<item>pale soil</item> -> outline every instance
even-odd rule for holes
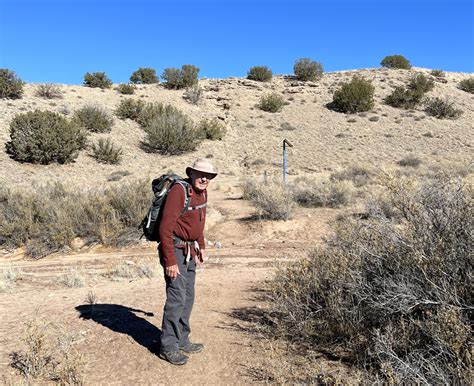
[[[120,95],[114,88],[103,90],[74,85],[59,85],[64,92],[64,98],[48,100],[35,96],[36,84],[26,84],[24,98],[17,100],[0,100],[0,149],[9,139],[9,123],[16,114],[35,109],[49,110],[72,114],[84,105],[96,105],[104,108],[112,114],[121,99],[129,97],[146,101],[168,103],[182,110],[197,122],[203,118],[219,118],[227,125],[227,133],[223,141],[204,141],[196,151],[184,155],[171,157],[146,153],[138,147],[144,136],[143,130],[132,120],[122,121],[115,117],[112,132],[108,134],[90,134],[90,141],[94,142],[101,137],[111,137],[115,143],[123,148],[123,162],[115,166],[99,164],[83,150],[74,164],[42,166],[16,163],[4,151],[0,151],[0,177],[7,186],[59,180],[70,183],[92,186],[104,183],[113,172],[126,171],[131,173],[119,182],[138,177],[152,177],[170,170],[183,174],[185,167],[198,157],[210,156],[222,177],[239,178],[243,175],[281,174],[281,143],[285,137],[295,145],[288,150],[288,173],[293,176],[328,172],[359,164],[380,169],[396,166],[396,162],[409,155],[420,158],[424,164],[433,165],[452,163],[464,166],[472,161],[474,106],[474,96],[457,88],[459,81],[473,75],[466,73],[446,73],[447,84],[436,82],[435,87],[427,96],[446,97],[465,113],[457,120],[440,120],[426,115],[422,106],[410,111],[394,108],[383,104],[383,98],[397,86],[406,84],[417,71],[427,74],[431,70],[416,68],[410,70],[369,69],[328,73],[317,83],[301,83],[280,75],[267,84],[239,78],[217,79],[203,79],[198,82],[204,90],[203,102],[196,107],[183,99],[184,90],[168,90],[160,85],[140,85],[133,96]],[[351,79],[356,74],[372,81],[375,87],[375,106],[372,112],[350,115],[329,110],[326,105],[343,82]],[[263,112],[256,107],[261,96],[270,92],[280,93],[289,103],[278,113]]]
[[[263,281],[272,277],[278,263],[285,264],[293,262],[322,241],[322,237],[328,233],[328,222],[340,212],[326,209],[297,211],[294,219],[286,222],[248,221],[254,210],[235,195],[214,190],[210,192],[214,210],[226,215],[208,231],[218,237],[223,247],[208,246],[209,261],[202,271],[197,272],[197,296],[192,318],[192,339],[206,344],[205,352],[192,356],[185,367],[175,367],[159,359],[155,353],[164,302],[164,282],[161,268],[157,266],[158,274],[153,278],[120,279],[115,281],[101,275],[115,265],[127,262],[131,264],[156,258],[154,246],[147,244],[125,250],[112,250],[100,247],[78,251],[69,255],[53,255],[38,261],[25,260],[20,252],[2,257],[0,267],[22,268],[23,273],[11,293],[0,294],[0,307],[2,316],[0,332],[0,373],[6,374],[6,381],[16,383],[22,378],[9,365],[11,352],[26,350],[22,341],[26,321],[31,320],[52,323],[66,333],[73,333],[77,340],[74,346],[82,355],[84,363],[81,371],[87,384],[244,384],[258,381],[252,375],[266,357],[257,338],[247,331],[251,324],[245,319],[253,317],[249,310],[265,306],[257,295]],[[81,288],[66,288],[57,283],[59,275],[68,271],[71,267],[76,268],[86,280],[86,286]],[[90,290],[99,298],[94,313],[88,314],[90,307],[85,300]],[[319,358],[321,368],[329,369],[338,367],[337,363]],[[76,307],[84,309],[82,318]]]

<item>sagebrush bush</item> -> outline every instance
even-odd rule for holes
[[[93,88],[97,88],[106,89],[111,87],[112,86],[112,82],[107,76],[105,72],[97,72],[91,73],[87,72],[84,76],[84,86]]]
[[[125,84],[119,84],[116,89],[120,94],[129,95],[135,94],[136,86],[132,84],[127,84],[123,83]]]
[[[275,113],[280,111],[283,107],[285,105],[285,101],[283,97],[279,94],[275,93],[269,93],[271,94],[266,94],[261,97],[259,101],[258,108],[264,111],[269,112]]]
[[[247,77],[248,79],[257,81],[266,82],[267,82],[271,80],[273,75],[271,69],[270,69],[266,66],[254,66],[256,67],[252,67],[248,70]]]
[[[407,109],[411,109],[415,107],[420,104],[423,98],[423,93],[409,89],[402,86],[399,86],[394,89],[392,93],[390,94],[384,99],[385,103],[393,107]]]
[[[23,89],[24,83],[15,73],[15,72],[8,69],[0,69],[0,98],[15,99],[20,99],[23,94]]]
[[[408,89],[413,91],[417,93],[425,94],[427,92],[431,91],[434,87],[434,81],[424,74],[418,73],[413,76],[410,81],[408,85]]]
[[[225,126],[217,118],[211,119],[213,120],[208,119],[204,119],[199,122],[198,129],[204,139],[215,140],[222,140],[226,132]]]
[[[182,65],[181,69],[173,68],[166,68],[163,73],[161,77],[165,80],[165,87],[172,89],[180,89],[193,86],[198,83],[199,68],[192,65]]]
[[[146,136],[143,142],[143,147],[150,152],[157,152],[164,155],[175,155],[195,150],[200,139],[202,138],[200,133],[192,121],[183,113],[179,110],[171,106],[166,106],[160,114],[150,119],[143,128],[146,134]]]
[[[101,163],[110,164],[116,164],[120,163],[122,156],[123,152],[121,147],[116,147],[109,138],[105,139],[101,137],[96,144],[95,142],[91,147],[91,156]]]
[[[156,74],[156,70],[152,68],[140,68],[131,74],[130,79],[131,83],[139,84],[151,84],[158,83],[158,78]]]
[[[374,106],[374,86],[368,81],[358,77],[354,77],[351,81],[343,84],[341,88],[334,93],[333,100],[330,107],[335,110],[347,113],[352,113],[368,111]]]
[[[474,93],[474,78],[468,78],[470,79],[465,79],[460,82],[458,86],[459,88],[460,89],[471,94]]]
[[[74,161],[78,155],[80,150],[84,148],[86,144],[86,134],[77,125],[60,114],[48,111],[35,110],[34,111],[16,115],[10,124],[10,141],[6,143],[6,150],[16,161],[43,164],[48,164],[54,162],[63,164]]]
[[[386,56],[380,63],[382,67],[384,67],[392,69],[408,69],[412,68],[410,63],[404,56],[400,55],[392,55],[390,56]]]
[[[430,72],[431,75],[437,78],[445,78],[445,72],[443,70],[439,69],[435,69]]]
[[[433,116],[439,119],[447,118],[450,119],[455,119],[462,115],[463,111],[459,109],[455,108],[454,103],[446,99],[442,99],[437,97],[435,98],[431,98],[426,100],[425,105],[425,110],[428,115]]]
[[[136,119],[137,122],[143,127],[147,126],[151,121],[161,116],[167,112],[172,110],[176,110],[170,105],[165,105],[161,103],[155,102],[157,103],[146,103],[141,110],[140,113]]]
[[[92,106],[85,106],[78,110],[74,114],[74,120],[82,127],[92,132],[103,133],[110,132],[112,128],[113,122],[113,118],[109,116],[108,112],[103,108],[90,105]]]
[[[371,183],[371,182],[375,174],[366,168],[359,166],[352,166],[343,170],[331,173],[330,179],[334,181],[350,181],[357,187],[361,187]]]
[[[341,218],[336,226],[335,233],[324,248],[315,250],[309,257],[278,272],[275,278],[268,286],[271,309],[261,318],[270,336],[284,338],[312,350],[323,350],[337,356],[343,351],[345,358],[367,373],[369,382],[396,384],[470,384],[472,380],[470,355],[472,292],[471,280],[472,270],[471,246],[473,242],[472,189],[459,180],[434,180],[420,181],[400,178],[386,181],[386,193],[380,204],[372,204],[365,216]],[[389,218],[384,215],[383,204],[393,209],[394,216]]]
[[[184,99],[191,103],[195,105],[199,104],[202,99],[203,95],[203,89],[197,84],[187,88],[183,96]]]
[[[142,111],[145,106],[145,102],[141,100],[137,100],[130,98],[122,99],[117,107],[116,106],[115,113],[119,119],[127,119],[137,120]]]
[[[41,84],[36,87],[35,94],[37,96],[48,99],[62,98],[63,96],[63,92],[60,88],[60,87],[54,84],[48,83],[44,84]]]
[[[314,180],[316,179],[302,178],[297,178],[291,188],[293,195],[295,201],[302,206],[307,207],[323,207],[336,208],[344,206],[351,202],[353,194],[353,185],[346,181]]]
[[[323,75],[323,67],[321,63],[312,60],[308,58],[301,58],[296,61],[293,68],[295,77],[299,80],[304,81],[315,81],[320,79]]]
[[[258,216],[264,219],[275,220],[289,220],[292,216],[292,211],[294,207],[294,202],[292,194],[289,188],[282,183],[277,181],[259,182],[249,179],[242,184],[243,198],[249,200],[255,205]]]
[[[398,162],[399,165],[405,167],[413,167],[415,168],[419,166],[422,162],[418,157],[414,156],[409,156],[405,157],[399,161]]]
[[[136,229],[149,207],[151,187],[148,181],[138,180],[108,188],[100,188],[92,189],[87,187],[64,185],[59,183],[30,188],[10,188],[0,187],[0,247],[5,248],[19,247],[26,245],[28,254],[36,259],[71,246],[76,237],[82,238],[88,243],[100,242],[106,245],[124,245],[138,241],[140,234]]]

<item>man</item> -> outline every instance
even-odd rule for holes
[[[207,196],[207,190],[209,183],[217,174],[209,160],[205,159],[198,159],[192,166],[186,169],[187,179],[187,184],[176,183],[170,190],[167,196],[159,229],[161,243],[159,245],[160,262],[164,268],[166,285],[166,302],[164,308],[160,352],[160,357],[175,365],[185,365],[188,357],[182,353],[197,353],[203,351],[203,345],[199,343],[193,343],[189,340],[190,328],[190,316],[194,301],[194,290],[196,270],[196,264],[202,264],[206,259],[204,236]],[[189,207],[183,211],[186,199],[185,188],[191,198]]]

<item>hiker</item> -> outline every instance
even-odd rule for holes
[[[161,263],[164,268],[166,285],[166,302],[164,307],[160,351],[160,357],[175,365],[185,365],[188,358],[184,353],[197,353],[203,350],[203,344],[193,343],[189,340],[190,328],[190,316],[194,302],[195,288],[196,264],[202,264],[206,259],[204,233],[207,197],[207,190],[209,183],[217,174],[209,160],[205,159],[197,159],[191,167],[186,167],[187,176],[186,183],[175,183],[170,190],[163,208],[162,218],[159,228],[160,243],[158,249]],[[191,196],[189,208],[183,210],[187,196]]]

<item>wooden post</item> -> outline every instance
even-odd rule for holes
[[[286,139],[284,139],[283,142],[283,181],[285,185],[287,181],[286,178],[286,145],[290,146],[288,147],[293,147],[293,145]]]

